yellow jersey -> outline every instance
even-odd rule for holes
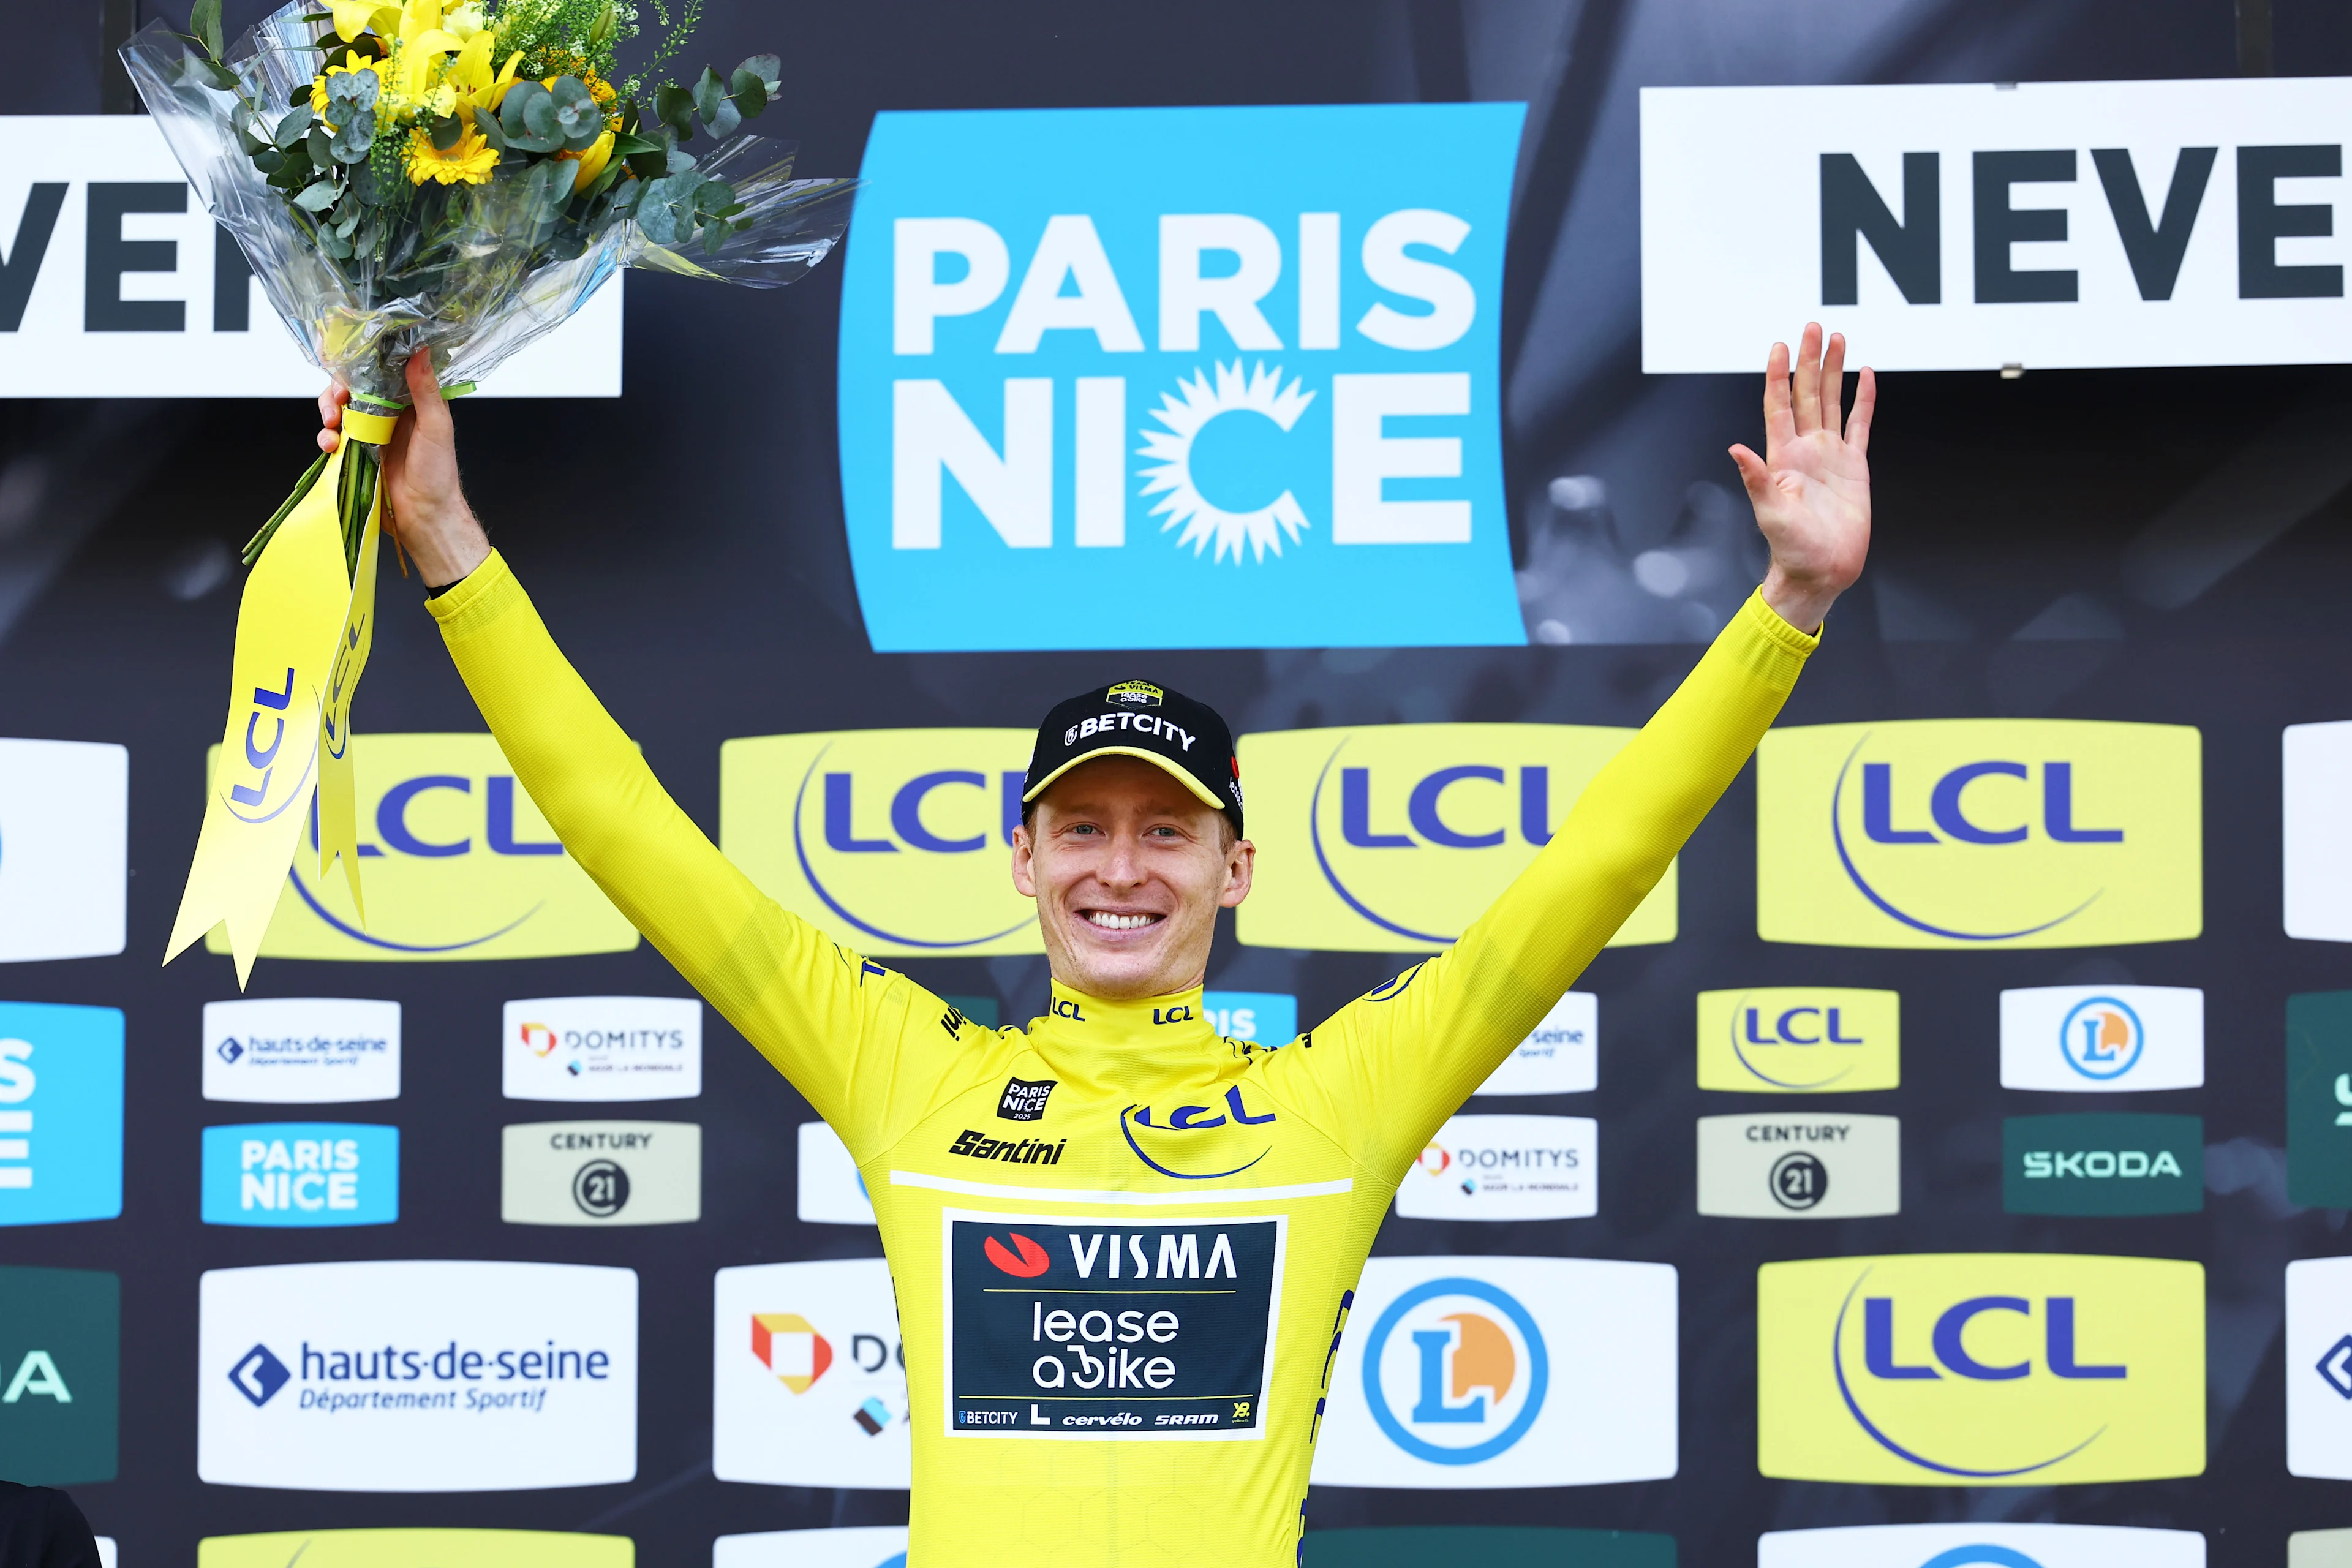
[[[1024,1027],[982,1028],[903,975],[839,945],[763,896],[678,808],[556,647],[512,572],[497,554],[430,605],[460,671],[521,783],[574,857],[636,926],[839,1131],[870,1190],[898,1296],[912,1423],[911,1568],[982,1568],[1007,1561],[1270,1568],[1297,1561],[1313,1447],[1354,1287],[1395,1187],[1427,1141],[1538,1023],[1658,879],[1775,718],[1814,643],[1753,596],[1673,697],[1587,789],[1549,846],[1452,949],[1408,969],[1278,1049],[1219,1037],[1196,990],[1140,1001],[1105,1001],[1055,984],[1049,1012]]]

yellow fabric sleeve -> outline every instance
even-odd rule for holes
[[[937,1021],[945,1005],[902,976],[839,946],[759,891],[667,794],[633,743],[562,654],[509,565],[495,552],[457,585],[428,602],[459,671],[520,782],[578,863],[688,982],[788,1078],[862,1161],[890,1144],[953,1084],[960,1059],[970,1074],[972,1056]]]
[[[1791,627],[1758,593],[1752,595],[1675,692],[1586,789],[1550,844],[1450,950],[1347,1006],[1266,1065],[1270,1077],[1376,1176],[1393,1184],[1443,1123],[1536,1026],[1644,898],[1742,767],[1778,713],[1819,637]]]

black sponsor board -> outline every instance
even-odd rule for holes
[[[950,1426],[952,1434],[1066,1437],[1169,1437],[1214,1433],[1252,1436],[1263,1428],[1263,1399],[1285,1236],[1282,1217],[1200,1220],[1162,1226],[1020,1215],[950,1215],[947,1223]]]

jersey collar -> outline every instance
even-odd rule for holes
[[[1115,1001],[1091,996],[1055,981],[1047,1015],[1033,1021],[1029,1032],[1033,1046],[1068,1077],[1095,1079],[1106,1085],[1135,1083],[1144,1079],[1204,1067],[1214,1060],[1220,1042],[1207,1017],[1201,986],[1150,998]]]

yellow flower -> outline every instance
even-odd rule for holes
[[[361,55],[357,50],[346,51],[343,62],[329,64],[324,72],[314,80],[310,102],[313,112],[324,121],[328,101],[326,84],[328,79],[336,74],[366,70],[377,73],[380,93],[387,84],[383,72],[383,61]]]
[[[615,142],[615,132],[608,128],[586,151],[577,154],[566,153],[560,156],[577,159],[580,166],[576,174],[573,189],[575,193],[583,190],[602,174],[609,163]]]
[[[494,34],[484,30],[468,38],[451,62],[445,80],[455,88],[467,102],[495,112],[517,77],[521,59],[520,50],[510,54],[502,69],[493,73],[490,63],[496,41]]]
[[[329,0],[336,34],[346,42],[354,41],[361,32],[372,29],[389,39],[397,30],[400,14],[398,8],[381,0]]]
[[[421,128],[411,132],[409,175],[413,184],[420,185],[429,179],[445,185],[456,184],[478,184],[489,180],[500,156],[478,128],[468,126],[462,131],[457,141],[446,152],[436,147],[430,134]]]
[[[481,7],[475,4],[467,4],[448,12],[443,19],[442,26],[461,40],[467,41],[486,28],[487,23]]]
[[[425,92],[420,104],[428,113],[436,118],[452,114],[455,110],[457,100],[457,90],[446,82]]]

